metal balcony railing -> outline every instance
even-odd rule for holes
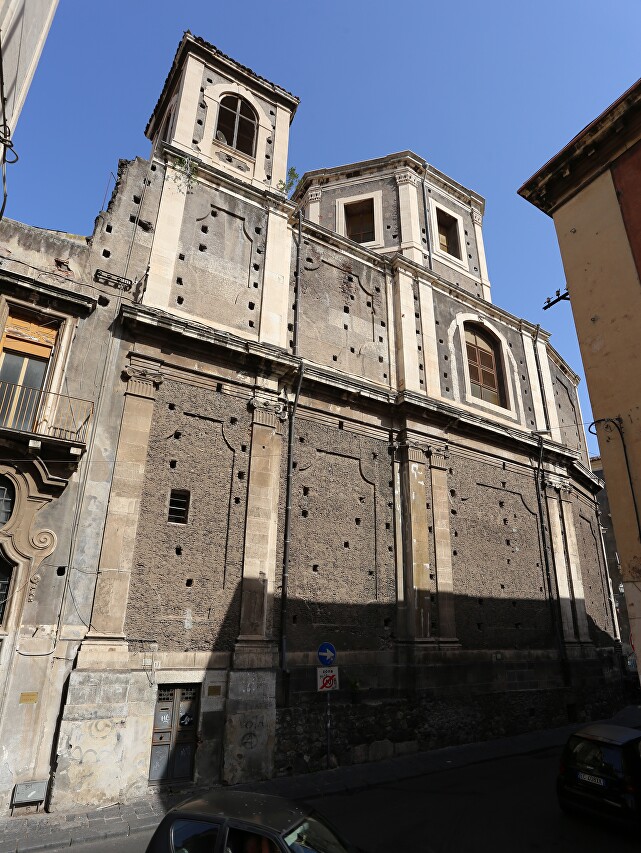
[[[89,401],[79,399],[0,381],[0,428],[20,432],[24,432],[74,442],[85,443],[94,405]]]

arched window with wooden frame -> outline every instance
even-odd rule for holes
[[[467,322],[464,326],[467,363],[472,396],[500,407],[507,408],[506,394],[502,362],[500,342],[490,333],[481,327]]]
[[[216,140],[225,144],[250,157],[254,156],[258,122],[256,114],[252,106],[244,99],[237,95],[225,95],[220,102],[215,135]]]

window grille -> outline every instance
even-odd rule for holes
[[[171,490],[169,504],[168,521],[172,523],[182,524],[186,524],[188,520],[190,497],[189,491],[185,490]]]

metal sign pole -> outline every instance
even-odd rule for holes
[[[327,700],[326,723],[327,747],[327,769],[330,769],[331,738],[331,722],[330,699],[330,691],[327,691]]]

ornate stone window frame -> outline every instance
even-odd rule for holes
[[[452,383],[455,398],[469,409],[483,409],[499,417],[521,423],[525,423],[524,409],[518,379],[518,365],[505,337],[499,329],[486,318],[478,314],[470,313],[459,313],[448,328],[448,337]],[[498,346],[501,362],[505,407],[480,399],[472,394],[465,343],[465,324],[475,325],[494,338]],[[463,377],[459,375],[459,360],[456,354],[460,354]]]
[[[264,166],[264,157],[267,147],[267,140],[274,131],[265,109],[249,89],[235,82],[230,81],[207,86],[203,95],[207,108],[203,137],[200,147],[203,154],[213,160],[217,150],[230,157],[229,169],[238,177],[239,171],[233,164],[234,160],[246,165],[248,172],[242,173],[243,177],[250,177],[262,182],[269,181]],[[218,124],[219,107],[222,100],[226,95],[234,95],[247,101],[255,111],[257,120],[256,133],[253,158],[215,138],[215,131]]]
[[[43,384],[42,390],[49,393],[60,393],[63,383],[65,366],[66,366],[76,324],[74,318],[55,310],[42,311],[36,306],[18,299],[8,298],[0,294],[0,340],[2,340],[7,322],[10,316],[25,314],[50,322],[55,321],[57,325],[57,338],[52,350]]]
[[[383,248],[383,233],[382,190],[373,191],[351,196],[338,198],[335,202],[336,232],[343,237],[347,237],[346,229],[345,208],[348,205],[365,201],[372,199],[374,210],[374,232],[375,236],[374,240],[358,244],[366,248],[374,249]]]
[[[441,261],[449,264],[464,271],[469,272],[469,267],[466,248],[466,243],[464,223],[462,216],[454,210],[446,207],[446,206],[430,198],[430,208],[431,232],[434,236],[432,251],[435,256]],[[455,219],[457,225],[459,245],[461,253],[461,259],[440,249],[438,238],[439,231],[438,226],[438,210]]]
[[[0,549],[5,558],[15,567],[9,585],[3,623],[0,627],[0,638],[19,628],[25,604],[32,602],[41,576],[39,569],[44,560],[54,551],[57,541],[55,533],[49,529],[33,530],[36,513],[55,496],[45,492],[46,488],[60,492],[66,484],[66,480],[51,476],[41,460],[35,460],[19,469],[0,463],[0,474],[10,480],[15,489],[15,501],[11,517],[0,529]]]

